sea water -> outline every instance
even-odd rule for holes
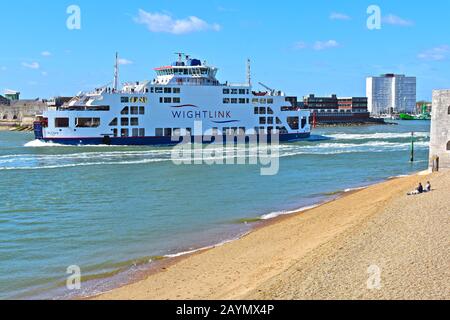
[[[171,257],[234,239],[248,232],[253,225],[245,222],[273,218],[281,214],[288,214],[300,208],[312,206],[331,198],[342,191],[366,186],[391,177],[410,174],[427,168],[429,141],[429,122],[403,121],[397,125],[316,129],[313,135],[328,138],[280,145],[280,170],[275,176],[261,176],[259,167],[252,165],[175,165],[171,160],[171,147],[124,147],[88,146],[70,147],[46,144],[35,141],[31,133],[0,132],[0,298],[68,298],[101,292],[130,281],[134,275],[145,270],[162,257]],[[80,291],[66,290],[67,271],[70,266],[80,267],[83,280]],[[415,163],[410,163],[411,131],[415,131]]]

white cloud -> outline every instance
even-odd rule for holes
[[[446,45],[441,46],[429,49],[423,52],[418,55],[418,58],[425,60],[434,61],[438,61],[445,60],[450,54],[450,46]]]
[[[300,41],[294,44],[294,48],[299,50],[304,49],[306,49],[308,46],[308,44],[302,41]]]
[[[318,51],[327,49],[339,47],[339,43],[335,40],[329,40],[327,41],[316,41],[313,47],[314,49]]]
[[[398,26],[406,27],[413,26],[414,24],[414,22],[410,20],[407,20],[395,15],[391,14],[388,15],[382,18],[382,22],[388,24]]]
[[[340,13],[335,12],[331,13],[329,18],[332,20],[351,20],[351,17],[348,15],[341,13]]]
[[[40,67],[39,63],[35,62],[30,63],[24,62],[22,64],[23,67],[31,69],[39,69]]]
[[[118,64],[121,65],[128,65],[133,64],[133,61],[128,60],[123,58],[119,58],[121,59],[118,59]]]
[[[51,56],[52,55],[51,52],[47,51],[43,51],[41,54],[42,56],[47,57]]]
[[[41,73],[42,76],[47,76],[48,74],[48,72],[44,71],[42,72]]]
[[[221,26],[217,24],[210,24],[203,20],[195,16],[191,16],[184,19],[175,19],[170,16],[166,14],[146,12],[140,8],[138,16],[133,19],[137,23],[146,25],[148,29],[152,32],[161,33],[169,33],[177,35],[210,30],[217,31],[221,31]]]

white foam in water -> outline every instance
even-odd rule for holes
[[[284,215],[288,215],[293,214],[299,212],[303,212],[308,210],[313,209],[319,206],[320,206],[320,204],[317,204],[313,205],[300,208],[295,210],[289,211],[280,211],[271,213],[261,216],[260,220],[268,220],[273,219],[280,216]]]
[[[25,144],[24,147],[29,147],[33,148],[46,147],[65,146],[64,145],[48,142],[40,141],[42,140],[34,140]]]
[[[349,140],[380,139],[394,139],[409,138],[411,137],[411,133],[407,132],[405,133],[384,133],[362,134],[335,134],[329,135],[329,137],[338,140]],[[415,137],[429,138],[430,134],[427,132],[416,132]]]
[[[169,254],[164,256],[164,258],[175,258],[203,251],[223,246],[229,243],[231,243],[244,237],[250,233],[251,232],[247,232],[235,238],[230,240],[226,240],[219,243],[218,244],[205,247],[202,248],[185,251],[174,254]]]

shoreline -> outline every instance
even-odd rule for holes
[[[128,283],[117,287],[103,293],[85,297],[79,297],[79,299],[133,299],[133,297],[128,297],[120,293],[132,287],[141,285],[153,277],[157,277],[172,268],[177,268],[178,265],[188,262],[196,257],[200,257],[222,247],[244,242],[248,238],[262,230],[285,223],[289,223],[290,220],[307,215],[325,206],[333,206],[335,202],[342,201],[347,198],[371,188],[378,187],[384,184],[398,181],[404,179],[416,179],[423,176],[424,172],[417,172],[408,176],[390,177],[380,182],[376,182],[368,186],[357,188],[351,190],[341,191],[335,196],[328,200],[319,203],[303,210],[299,209],[285,214],[281,214],[276,217],[265,220],[261,218],[258,222],[254,223],[249,232],[233,240],[227,241],[223,243],[181,254],[174,257],[165,257],[165,259],[157,262],[146,271],[142,272],[140,276],[133,279]]]

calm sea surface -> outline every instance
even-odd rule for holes
[[[280,149],[280,172],[274,176],[260,176],[260,167],[252,165],[187,165],[177,166],[171,162],[171,148],[143,147],[82,147],[40,146],[35,142],[27,145],[34,137],[28,133],[0,132],[0,298],[65,298],[102,291],[129,280],[133,274],[148,267],[149,261],[233,239],[249,231],[252,226],[241,222],[245,218],[269,217],[326,200],[335,192],[368,185],[393,176],[403,175],[426,169],[428,156],[429,122],[402,122],[397,126],[382,126],[316,129],[314,135],[329,136],[330,140],[283,144]],[[84,277],[82,291],[70,292],[65,289],[68,266],[79,266]],[[410,164],[410,131],[416,132],[416,163]]]

